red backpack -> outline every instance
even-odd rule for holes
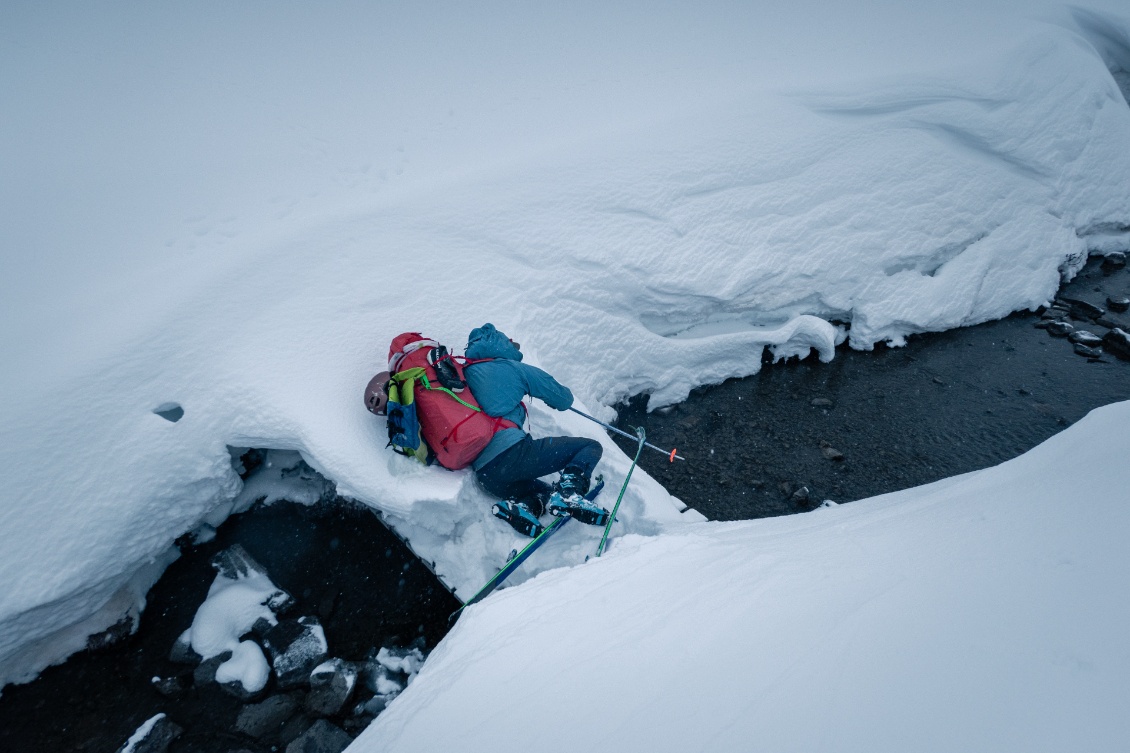
[[[491,416],[484,412],[465,383],[463,369],[468,361],[447,354],[446,348],[418,333],[410,332],[396,336],[390,345],[388,370],[391,375],[389,386],[388,421],[390,443],[396,451],[426,461],[429,449],[439,463],[448,469],[457,470],[468,466],[490,442],[496,432],[506,428],[519,428],[512,421]],[[449,363],[464,386],[453,389],[442,385],[435,366]]]

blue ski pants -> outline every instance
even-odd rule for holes
[[[593,439],[562,436],[545,438],[536,440],[527,435],[524,439],[506,450],[475,473],[478,481],[487,492],[500,499],[516,499],[520,501],[549,494],[550,486],[538,478],[560,471],[568,471],[589,479],[602,455],[602,445]]]

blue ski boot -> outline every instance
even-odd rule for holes
[[[527,504],[513,500],[503,500],[493,505],[492,511],[495,516],[508,522],[515,530],[524,535],[535,538],[544,531],[544,527]]]
[[[607,522],[609,515],[608,511],[585,498],[584,494],[588,491],[589,480],[580,474],[564,471],[555,485],[547,506],[550,513],[558,517],[569,515],[586,524],[604,526]]]

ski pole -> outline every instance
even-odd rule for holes
[[[611,431],[634,441],[639,441],[639,437],[628,433],[619,429],[575,408],[569,407],[570,410],[586,418]],[[681,460],[685,460],[685,458],[676,454],[677,448],[668,451],[644,441],[643,445],[660,452],[669,457],[669,462],[673,463],[676,459]]]
[[[638,444],[637,449],[631,465],[628,471],[614,507],[610,514],[607,522],[604,528],[603,534],[596,552],[597,557],[601,556],[607,542],[611,528],[625,493],[641,452],[646,443],[646,433],[643,427],[637,427],[637,440]]]

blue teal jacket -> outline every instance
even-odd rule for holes
[[[469,365],[463,370],[467,383],[479,404],[488,415],[505,418],[522,427],[525,421],[525,411],[520,402],[527,395],[540,399],[555,409],[566,410],[573,404],[572,392],[541,369],[521,363],[522,354],[506,335],[489,323],[471,331],[465,353],[469,360],[489,358],[494,360]],[[472,464],[477,472],[504,451],[521,441],[527,435],[521,428],[508,428],[497,433]]]

